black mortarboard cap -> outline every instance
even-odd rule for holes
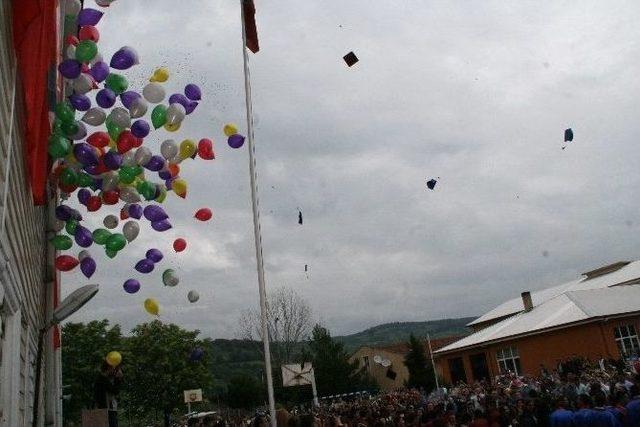
[[[573,139],[573,132],[571,128],[569,128],[564,131],[564,141],[567,142],[571,142]]]
[[[346,64],[350,67],[357,63],[358,62],[358,58],[357,57],[352,50],[351,52],[347,53],[343,58]]]
[[[435,188],[437,181],[434,179],[428,180],[426,184],[429,189],[432,190]]]
[[[386,377],[392,380],[395,380],[397,376],[397,373],[390,368],[389,368],[386,373]]]
[[[303,212],[299,211],[298,220],[298,224],[301,225],[303,224],[303,218],[302,213]]]

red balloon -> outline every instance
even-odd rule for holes
[[[102,192],[102,199],[105,205],[113,205],[119,202],[119,192],[116,190],[108,190],[110,191],[106,191]]]
[[[83,64],[82,63],[81,68],[82,73],[88,73],[90,69],[88,64]],[[95,86],[95,81],[94,84],[93,86]]]
[[[178,176],[180,172],[180,168],[178,164],[169,163],[167,168],[169,172],[170,172],[172,177],[174,177]]]
[[[210,160],[215,159],[215,154],[213,150],[213,142],[209,139],[204,138],[199,141],[198,146],[198,150],[197,152],[200,157],[205,160]]]
[[[201,221],[207,221],[211,219],[213,214],[211,210],[208,208],[200,208],[195,214],[195,218],[196,218]]]
[[[100,37],[99,33],[96,27],[91,25],[86,25],[88,26],[82,26],[79,31],[79,39],[82,40],[91,40],[95,42],[98,42]]]
[[[99,210],[102,205],[102,199],[98,196],[91,196],[88,200],[86,205],[89,212],[93,212]]]
[[[184,239],[180,238],[177,238],[173,243],[173,247],[176,253],[177,252],[181,252],[185,250],[187,245],[187,243]]]
[[[136,137],[134,143],[134,148],[139,148],[143,143],[144,140],[145,139]]]
[[[117,142],[117,148],[119,153],[123,154],[127,152],[138,145],[138,139],[132,134],[130,130],[124,130],[119,134]]]
[[[59,181],[58,186],[61,191],[70,194],[72,193],[78,188],[77,185],[72,184],[68,185],[63,184],[61,181]]]
[[[73,45],[76,46],[79,42],[78,38],[75,36],[71,34],[69,34],[65,39],[65,44],[69,45]]]
[[[63,271],[70,271],[74,269],[79,263],[77,259],[71,256],[67,255],[60,255],[55,260],[55,266],[58,270]]]
[[[101,157],[99,158],[98,159],[98,164],[97,166],[95,175],[99,175],[108,172],[109,170],[104,163],[104,159]]]
[[[101,148],[105,147],[109,144],[110,140],[109,134],[107,132],[103,132],[99,131],[100,132],[95,132],[90,135],[86,138],[86,142],[95,147]]]
[[[126,209],[122,208],[120,211],[120,220],[124,220],[129,218],[129,215]]]

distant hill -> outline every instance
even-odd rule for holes
[[[386,345],[408,340],[410,333],[417,337],[426,337],[427,333],[433,338],[438,338],[455,335],[464,335],[469,333],[470,331],[465,325],[475,319],[475,317],[466,317],[464,318],[446,319],[429,321],[415,322],[400,322],[388,323],[376,326],[354,334],[343,336],[337,336],[336,339],[344,343],[345,347],[349,352],[354,351],[361,346],[367,345],[372,346]]]

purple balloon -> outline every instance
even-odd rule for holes
[[[162,232],[172,228],[172,226],[169,221],[165,219],[160,221],[152,222],[152,227],[155,231]]]
[[[57,219],[62,221],[66,221],[72,218],[73,209],[65,205],[60,205],[55,208],[55,215]]]
[[[165,159],[162,157],[158,155],[153,155],[149,161],[144,167],[149,170],[154,171],[158,171],[162,170],[165,166]]]
[[[96,95],[96,101],[99,106],[103,108],[111,108],[115,103],[116,99],[116,95],[111,89],[107,88],[102,88]]]
[[[152,222],[157,222],[162,221],[168,219],[168,216],[163,209],[163,208],[157,205],[147,205],[143,211],[144,217],[148,220]]]
[[[163,255],[161,251],[157,249],[153,248],[149,249],[146,253],[146,259],[154,263],[160,262],[163,258]]]
[[[102,190],[103,180],[102,178],[94,178],[94,181],[95,189],[100,190]]]
[[[89,257],[85,257],[80,263],[80,268],[82,272],[87,278],[91,278],[95,271],[97,266],[95,261],[93,258]]]
[[[234,134],[228,137],[228,145],[232,148],[236,149],[242,147],[244,143],[245,139],[245,137],[239,134]]]
[[[106,167],[111,170],[118,170],[122,166],[123,160],[122,155],[115,151],[109,151],[103,156],[103,160]]]
[[[164,180],[167,180],[172,178],[171,172],[170,171],[166,169],[163,169],[158,172],[159,177]]]
[[[119,49],[112,57],[110,63],[110,67],[120,70],[125,70],[129,68],[138,63],[138,56],[135,50],[127,46],[126,46]]]
[[[154,270],[154,263],[148,259],[144,259],[137,262],[134,268],[138,271],[138,272],[147,274]]]
[[[140,284],[138,280],[134,279],[129,279],[124,282],[123,287],[126,293],[133,294],[137,292],[140,288]]]
[[[135,219],[139,219],[142,217],[143,211],[142,207],[138,204],[131,204],[128,209],[128,212],[129,216]]]
[[[73,152],[74,156],[78,161],[84,165],[98,165],[98,159],[95,151],[92,146],[86,143],[79,143],[73,145]]]
[[[173,181],[176,179],[172,177],[165,180],[165,185],[167,189],[167,190],[171,190],[172,188]]]
[[[205,354],[203,349],[199,347],[196,348],[191,351],[191,352],[189,357],[191,361],[199,361],[204,357],[204,353]]]
[[[58,69],[61,75],[66,78],[70,79],[74,79],[80,76],[82,64],[74,59],[66,59],[59,64]]]
[[[125,91],[120,95],[120,99],[122,103],[125,108],[130,109],[133,101],[141,97],[141,95],[134,91]]]
[[[185,95],[177,93],[170,95],[169,100],[168,99],[169,104],[177,103],[182,105],[186,109],[190,101],[189,101]]]
[[[77,18],[77,22],[79,26],[83,26],[90,25],[95,26],[100,20],[103,14],[101,11],[95,9],[89,8],[83,8],[78,14]]]
[[[185,87],[184,91],[187,98],[194,101],[197,101],[201,99],[201,91],[199,87],[197,85],[193,84],[187,84]]]
[[[86,111],[90,109],[91,103],[90,98],[83,94],[71,94],[68,98],[71,105],[77,110],[82,111]]]
[[[75,209],[71,209],[70,207],[71,218],[78,221],[82,221],[83,218],[79,211]]]
[[[91,246],[93,242],[92,232],[85,227],[78,225],[76,229],[75,236],[74,234],[75,241],[78,245],[85,248]]]
[[[84,171],[91,175],[97,175],[99,170],[99,167],[96,163],[96,165],[84,165],[82,168]]]
[[[189,101],[188,105],[186,106],[185,107],[185,111],[187,115],[192,113],[198,105],[198,102],[194,101]]]
[[[108,64],[102,61],[98,61],[92,65],[88,73],[94,78],[96,82],[100,82],[104,81],[110,72]]]
[[[150,130],[150,126],[147,121],[146,121],[142,119],[137,119],[139,120],[134,121],[130,129],[132,134],[137,137],[139,138],[143,138],[147,136],[149,134]]]
[[[86,205],[86,204],[88,200],[91,196],[91,192],[87,189],[83,188],[78,191],[78,196],[77,194],[78,199],[81,204]]]

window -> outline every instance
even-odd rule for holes
[[[368,356],[363,356],[363,363],[366,370],[369,371],[370,367],[369,358]]]
[[[625,358],[629,358],[632,356],[636,356],[640,354],[640,344],[634,324],[628,324],[626,325],[621,325],[615,328],[614,335],[616,343],[620,352],[620,355]]]
[[[517,348],[515,347],[506,347],[498,350],[496,354],[498,364],[501,374],[505,374],[511,372],[520,375],[522,371],[521,372],[520,360]]]

